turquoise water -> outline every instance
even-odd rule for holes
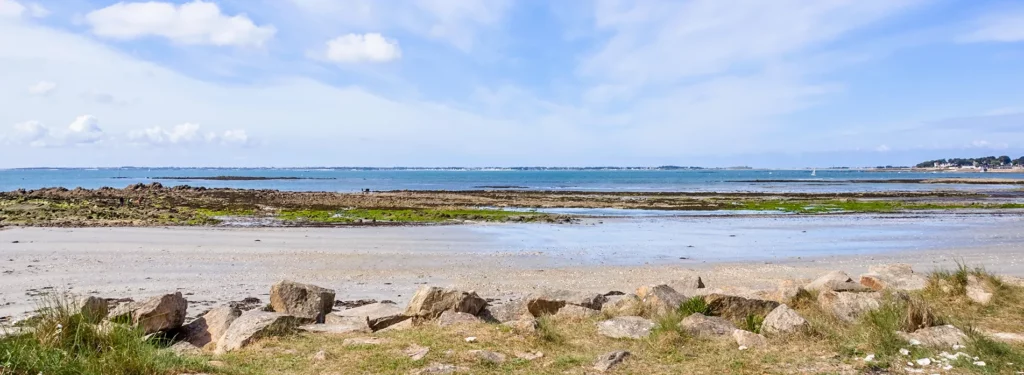
[[[635,191],[705,191],[728,192],[742,191],[815,192],[848,192],[898,190],[905,191],[939,189],[988,190],[1012,187],[997,185],[875,183],[849,183],[850,180],[864,181],[894,179],[961,178],[1024,178],[1024,173],[931,173],[909,172],[872,172],[852,170],[818,170],[813,176],[810,170],[636,170],[575,171],[555,170],[544,171],[422,170],[283,169],[226,169],[126,168],[122,169],[22,169],[0,170],[0,191],[49,187],[82,188],[97,188],[107,186],[118,188],[137,183],[159,182],[166,186],[180,185],[296,191],[318,191],[351,192],[367,189],[376,190],[470,190],[503,187],[534,190]],[[209,177],[213,176],[293,177],[308,178],[297,180],[226,181],[155,179],[159,177]],[[797,182],[752,182],[752,180],[801,180]]]

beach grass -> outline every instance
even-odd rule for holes
[[[123,324],[109,324],[102,326],[93,323],[91,318],[78,312],[72,300],[48,294],[40,303],[37,317],[30,322],[19,327],[0,327],[0,375],[28,375],[45,374],[63,375],[82,374],[95,375],[118,374],[130,375],[171,374],[205,371],[211,368],[203,359],[181,357],[162,347],[157,339],[149,338],[140,330]]]

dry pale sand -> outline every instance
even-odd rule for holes
[[[0,231],[0,316],[19,317],[34,307],[34,295],[52,290],[111,297],[142,297],[179,290],[187,295],[194,315],[209,306],[253,296],[265,301],[271,283],[285,278],[336,289],[338,299],[390,299],[403,304],[420,284],[455,286],[475,290],[485,297],[503,298],[541,288],[565,288],[599,292],[632,290],[641,285],[670,281],[699,274],[710,287],[732,290],[774,289],[784,280],[807,279],[836,268],[855,276],[874,264],[908,262],[921,272],[953,267],[956,259],[1006,275],[1024,277],[1024,241],[1019,219],[1001,220],[977,234],[972,230],[941,227],[934,223],[923,223],[925,234],[955,233],[956,248],[943,247],[943,242],[907,242],[901,249],[862,255],[826,255],[827,251],[808,256],[739,261],[701,260],[700,253],[687,259],[657,257],[633,262],[614,262],[617,252],[586,255],[586,241],[535,246],[527,240],[535,227],[539,236],[562,229],[550,226],[450,226],[430,227],[225,229],[219,228],[10,228]],[[598,224],[589,229],[571,228],[593,241],[606,242],[598,235],[611,229]],[[517,233],[511,240],[498,234],[506,228]],[[666,246],[676,239],[670,239],[640,246]],[[861,224],[854,220],[845,225],[879,225],[869,219]],[[579,256],[567,257],[556,252],[560,247]],[[826,251],[828,237],[814,237]],[[741,238],[747,229],[737,225],[735,231]],[[868,236],[865,244],[880,241]]]

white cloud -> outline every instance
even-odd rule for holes
[[[28,92],[33,95],[46,96],[53,92],[57,88],[57,84],[53,82],[47,81],[41,81],[28,87]]]
[[[96,143],[105,139],[104,131],[100,128],[96,117],[89,115],[84,115],[76,118],[65,130],[55,131],[38,121],[28,121],[14,125],[14,135],[11,139],[18,144],[25,144],[35,147],[51,147],[70,146]]]
[[[132,131],[128,133],[128,138],[131,142],[156,146],[184,146],[208,144],[218,144],[244,146],[250,144],[250,140],[245,130],[229,130],[219,134],[212,132],[202,132],[199,125],[194,123],[182,123],[167,129],[157,126],[141,130]]]
[[[319,23],[322,28],[349,30],[353,28],[385,30],[399,30],[415,33],[428,38],[444,42],[464,51],[472,50],[476,46],[481,35],[499,25],[512,5],[512,0],[288,0]]]
[[[881,152],[886,152],[891,151],[891,149],[888,145],[884,145],[884,144],[875,148],[876,151]]]
[[[980,148],[996,150],[1000,150],[1009,148],[1009,144],[1005,143],[996,143],[990,142],[986,140],[975,140],[968,146],[971,148]]]
[[[20,17],[24,13],[26,9],[23,5],[18,2],[14,0],[0,0],[0,18],[15,18]]]
[[[50,12],[48,9],[37,3],[31,3],[28,5],[29,13],[33,18],[44,18],[49,16]]]
[[[1020,8],[991,14],[984,16],[977,20],[975,29],[968,33],[961,35],[957,40],[965,43],[986,42],[1015,42],[1024,41],[1024,8]]]
[[[240,46],[261,47],[276,34],[276,29],[270,25],[258,26],[245,15],[228,16],[223,14],[215,3],[196,0],[185,4],[179,5],[162,2],[128,3],[121,2],[89,13],[84,17],[95,35],[122,40],[130,40],[150,36],[160,36],[181,44],[204,44],[220,46]]]
[[[401,57],[401,51],[397,41],[385,38],[380,33],[369,33],[365,34],[349,34],[338,37],[327,42],[325,55],[326,59],[334,62],[345,63],[372,62],[376,63],[396,60]]]

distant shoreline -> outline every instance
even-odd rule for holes
[[[271,180],[333,180],[337,178],[299,177],[287,176],[280,177],[240,176],[210,176],[208,177],[196,176],[190,177],[148,177],[148,179],[155,180],[205,180],[228,181],[248,181]],[[113,177],[116,178],[125,178],[123,177]]]

